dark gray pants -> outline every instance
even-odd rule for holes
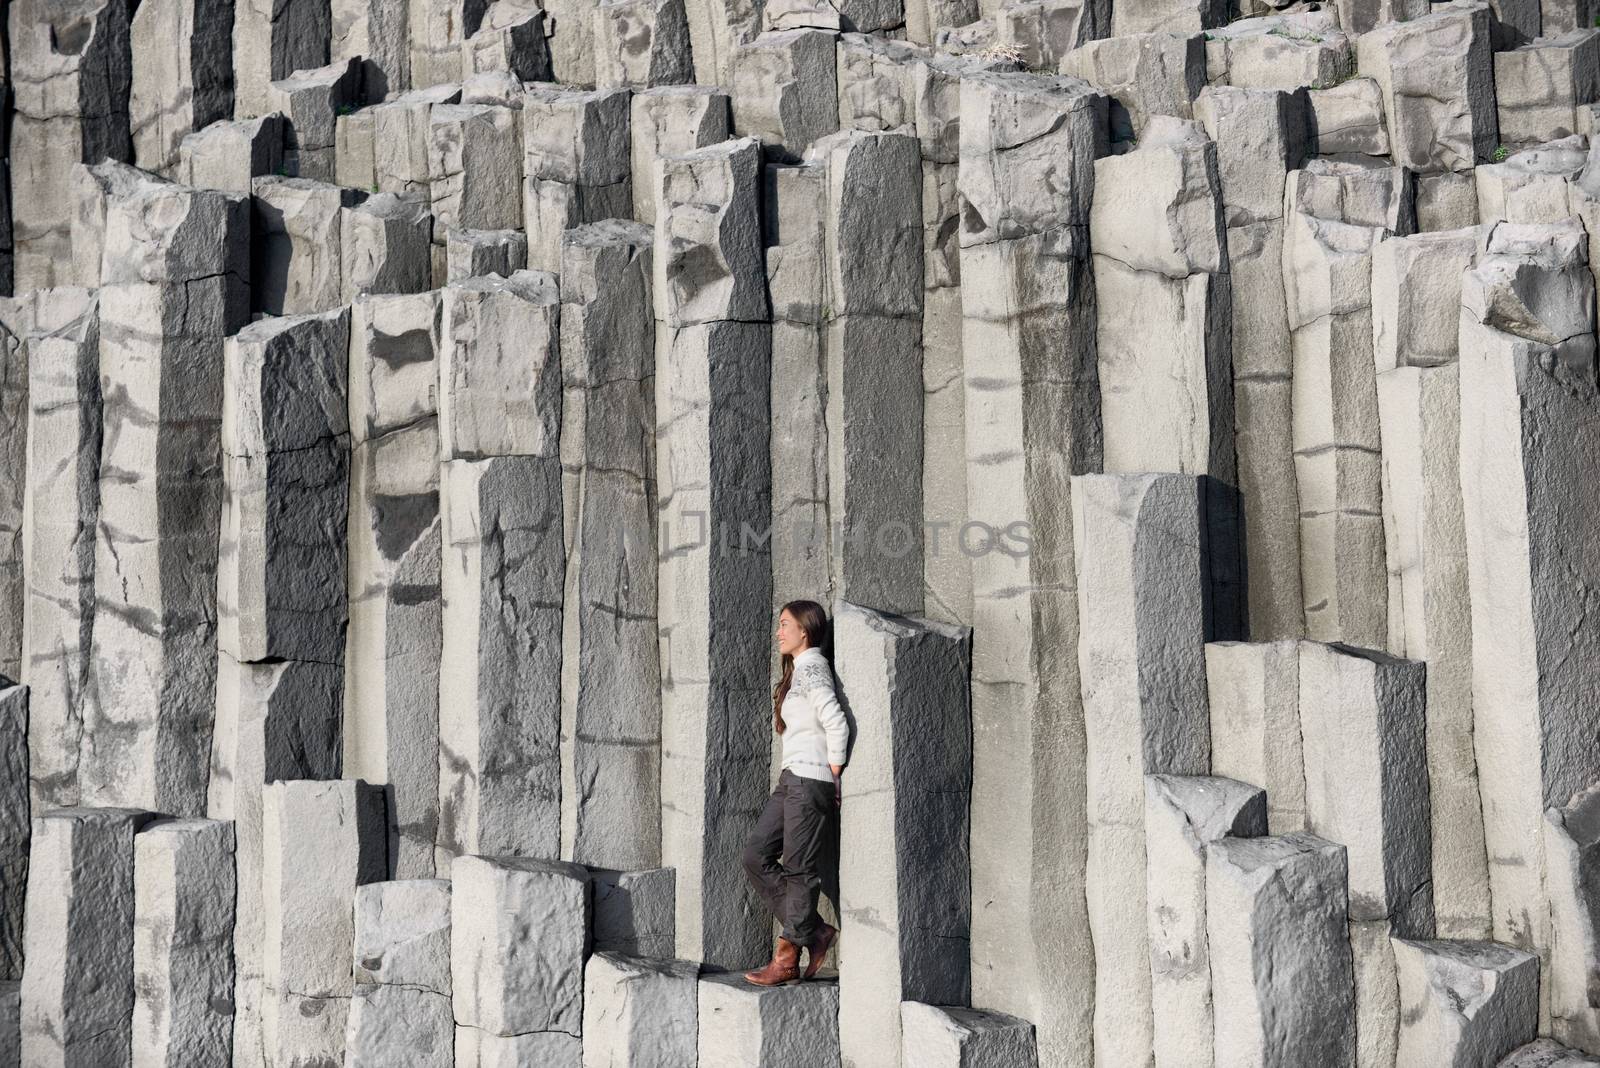
[[[831,847],[838,814],[834,783],[800,776],[784,768],[742,854],[743,867],[758,893],[782,924],[782,937],[801,946],[809,946],[821,923],[816,904],[824,881],[823,866],[837,862]]]

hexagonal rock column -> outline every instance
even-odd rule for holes
[[[1500,163],[1479,165],[1472,172],[1478,203],[1479,222],[1485,224],[1500,221],[1519,223],[1558,223],[1583,209],[1573,209],[1572,183],[1580,177],[1588,161],[1587,143],[1583,135],[1575,135],[1514,154]]]
[[[1062,57],[1057,67],[1062,74],[1080,78],[1102,89],[1110,99],[1111,140],[1123,142],[1141,138],[1151,117],[1160,115],[1186,119],[1193,118],[1192,104],[1206,84],[1206,39],[1201,34],[1160,31],[1091,40]]]
[[[24,572],[27,540],[25,511],[28,504],[28,447],[30,418],[30,372],[26,338],[13,332],[13,325],[21,334],[24,324],[18,322],[0,325],[0,453],[8,471],[17,472],[0,491],[0,672],[18,678],[25,655],[23,634],[27,597],[27,582]]]
[[[655,535],[655,342],[651,292],[652,228],[618,219],[569,230],[563,240],[560,355],[564,394],[561,435],[567,562],[563,600],[561,855],[585,864],[622,868],[654,868],[661,859],[661,815],[658,805],[639,805],[639,798],[659,796],[661,718]],[[616,664],[633,665],[628,671],[610,670]]]
[[[285,116],[284,165],[290,175],[331,182],[335,176],[338,114],[360,103],[361,67],[354,59],[306,69],[295,69],[291,74],[273,81],[267,89],[268,108]]]
[[[134,987],[132,1052],[135,1063],[159,1068],[227,1068],[232,1062],[234,964],[231,951],[235,910],[234,827],[228,822],[209,820],[156,820],[134,837],[135,924],[133,950]]]
[[[1214,1005],[1227,1007],[1215,1015],[1214,1062],[1244,1068],[1290,1068],[1312,1064],[1351,1068],[1357,1064],[1351,952],[1346,929],[1345,847],[1306,832],[1282,836],[1219,839],[1206,850],[1207,953],[1210,958]]]
[[[657,172],[657,220],[651,286],[656,322],[656,466],[658,501],[658,617],[662,670],[662,864],[677,868],[677,956],[737,968],[769,950],[770,925],[737,859],[766,795],[771,742],[767,719],[734,712],[768,698],[771,556],[760,534],[770,520],[769,393],[771,330],[760,244],[759,143],[749,137],[663,159]]]
[[[748,983],[739,973],[704,975],[699,980],[698,1011],[698,1068],[788,1068],[792,1066],[837,1064],[840,1056],[839,1029],[840,988],[837,983],[817,981],[764,988]]]
[[[670,867],[628,872],[602,868],[591,868],[593,917],[592,924],[593,947],[596,951],[609,950],[634,956],[664,958],[672,956],[675,873]]]
[[[347,302],[364,293],[415,293],[431,288],[433,272],[431,240],[432,219],[427,198],[416,192],[405,196],[380,193],[341,211],[339,248],[342,297]]]
[[[21,1064],[21,982],[17,980],[0,980],[0,1058],[6,1063]]]
[[[1208,844],[1224,836],[1244,838],[1265,836],[1267,829],[1266,795],[1260,788],[1233,779],[1205,776],[1146,775],[1145,779],[1145,818],[1147,865],[1147,913],[1156,1065],[1211,1065],[1214,1005],[1206,939],[1206,851]]]
[[[588,874],[579,864],[528,858],[462,856],[452,866],[451,976],[457,1033],[457,1064],[462,1063],[462,1048],[506,1046],[507,1042],[533,1050],[544,1047],[559,1059],[531,1062],[575,1066],[582,1035],[584,970],[589,934],[590,898]],[[470,1064],[528,1063],[493,1059],[480,1052],[466,1061]]]
[[[1299,710],[1299,643],[1291,641],[1264,643],[1209,643],[1205,647],[1211,744],[1211,769],[1214,774],[1263,786],[1266,792],[1269,833],[1285,834],[1306,829],[1304,765]]]
[[[908,1000],[960,1005],[970,1000],[968,856],[968,803],[972,787],[968,682],[972,631],[964,627],[887,614],[839,600],[834,610],[836,668],[857,732],[850,760],[855,793],[841,814],[840,917],[855,949],[841,959],[839,1030],[841,1063],[848,1068],[894,1063],[901,1053],[900,1001]]]
[[[1454,363],[1458,353],[1457,333],[1462,273],[1473,264],[1476,252],[1476,230],[1470,227],[1387,238],[1375,247],[1371,264],[1373,341],[1374,360],[1380,376],[1380,413],[1383,401],[1381,374],[1399,367],[1434,367]],[[1403,620],[1390,618],[1391,628],[1404,625]]]
[[[598,952],[588,958],[584,968],[583,1021],[585,1062],[597,1065],[621,1065],[647,1063],[665,1068],[693,1068],[697,1067],[699,964],[691,961],[646,959],[609,952]]]
[[[222,436],[225,469],[223,534],[219,558],[218,647],[238,661],[291,659],[336,664],[342,658],[346,612],[345,564],[349,465],[346,383],[350,314],[343,308],[323,315],[269,318],[244,328],[225,343]]]
[[[1600,406],[1592,373],[1592,288],[1583,282],[1584,239],[1570,227],[1520,227],[1500,223],[1485,239],[1485,251],[1464,282],[1460,335],[1460,463],[1472,619],[1474,738],[1484,809],[1495,939],[1541,955],[1541,1002],[1552,993],[1548,894],[1539,840],[1544,812],[1600,780],[1600,755],[1592,741],[1600,730],[1595,654],[1600,653],[1600,624],[1584,606],[1600,581],[1600,509],[1579,473],[1600,462]],[[1542,1004],[1540,1029],[1548,1030],[1550,1009]]]
[[[1370,28],[1357,39],[1357,56],[1360,72],[1375,79],[1382,94],[1395,164],[1420,172],[1465,171],[1489,157],[1499,140],[1494,89],[1494,67],[1491,50],[1491,10],[1486,4],[1457,0],[1416,18]],[[1529,38],[1539,34],[1536,26],[1523,28]]]
[[[555,456],[559,445],[561,378],[559,343],[559,294],[556,276],[543,271],[521,271],[507,279],[493,276],[466,279],[442,289],[443,303],[439,364],[441,457],[446,461],[516,455]]]
[[[915,1052],[918,1064],[933,1068],[960,1068],[967,1065],[991,1065],[995,1068],[1036,1068],[1038,1063],[1033,1025],[1027,1021],[1004,1014],[962,1007],[930,1005],[906,1000],[901,1006],[902,1031],[906,1050]]]
[[[912,134],[847,131],[816,141],[810,155],[826,163],[827,182],[822,231],[823,360],[825,365],[831,589],[834,596],[889,612],[920,613],[923,607],[922,283],[919,143]]]
[[[1592,786],[1575,794],[1565,806],[1546,809],[1543,831],[1543,854],[1550,907],[1551,939],[1549,1000],[1552,1032],[1564,1041],[1588,1049],[1600,1047],[1600,1012],[1589,1001],[1588,982],[1600,945],[1591,910],[1590,871],[1597,853],[1596,813],[1600,811],[1600,787]]]
[[[1349,859],[1349,923],[1354,962],[1359,1064],[1392,1064],[1401,1016],[1389,935],[1430,939],[1435,927],[1431,866],[1429,789],[1424,743],[1425,665],[1365,650],[1303,642],[1300,657],[1300,715],[1306,766],[1308,828],[1345,846]]]
[[[559,459],[552,453],[446,461],[442,466],[440,497],[443,528],[443,640],[440,683],[438,836],[434,868],[445,871],[451,859],[468,853],[555,855],[560,845],[560,674],[564,567]]]
[[[519,192],[522,176],[520,118],[512,108],[483,104],[433,104],[428,112],[428,174],[437,241],[441,243],[447,228],[496,229],[521,227],[523,220]]]
[[[768,154],[776,159],[797,160],[813,141],[839,128],[836,82],[835,36],[828,32],[804,29],[764,33],[733,50],[730,82],[733,107],[733,128],[736,135],[758,137]]]
[[[173,178],[182,184],[244,194],[251,193],[253,177],[278,173],[282,165],[283,139],[283,117],[275,112],[255,119],[216,122],[183,138],[179,145]]]
[[[1101,433],[1094,339],[1094,298],[1087,235],[1094,157],[1105,152],[1106,101],[1081,81],[982,71],[961,78],[958,186],[967,207],[961,214],[960,252],[967,503],[971,526],[961,531],[960,551],[972,553],[973,709],[972,898],[988,904],[972,917],[973,996],[979,1003],[1036,1022],[1042,1056],[1088,1064],[1081,1037],[1091,1025],[1093,957],[1087,915],[1077,895],[1039,907],[1050,886],[1081,883],[1086,856],[1084,739],[1076,657],[1060,653],[1076,645],[1078,612],[1068,512],[1069,476],[1101,467]],[[1051,435],[1024,432],[1025,425],[1054,426]],[[1042,944],[1054,947],[1049,961],[1038,955]]]
[[[1238,472],[1233,440],[1234,406],[1231,379],[1231,290],[1216,149],[1199,124],[1153,115],[1136,151],[1095,161],[1097,195],[1089,217],[1097,306],[1096,346],[1104,433],[1104,468],[1109,472],[1167,471],[1208,476],[1208,565],[1214,594],[1209,616],[1214,637],[1243,637],[1243,560],[1239,557]],[[1149,218],[1165,219],[1165,226],[1148,226]]]
[[[489,0],[412,0],[408,3],[407,28],[409,40],[410,85],[417,90],[424,90],[459,81],[461,76],[463,44],[479,29]]]
[[[622,89],[583,90],[554,86],[536,86],[524,93],[521,121],[522,166],[521,207],[528,238],[528,261],[531,267],[551,271],[560,270],[562,233],[572,227],[609,218],[631,217],[630,92]]]
[[[1081,475],[1072,479],[1071,503],[1077,577],[1079,635],[1077,649],[1086,731],[1088,845],[1084,888],[1095,947],[1094,1049],[1097,1065],[1135,1063],[1150,1056],[1152,1045],[1150,942],[1146,926],[1147,869],[1144,821],[1146,774],[1202,775],[1209,769],[1209,741],[1205,670],[1203,480],[1176,475]]]
[[[178,161],[179,144],[187,134],[233,116],[233,72],[227,59],[234,6],[225,0],[157,0],[139,5],[131,21],[130,50],[133,59],[128,103],[134,160],[140,168],[167,175]]]
[[[327,781],[281,781],[265,787],[264,856],[262,879],[264,965],[263,969],[262,1028],[268,1064],[316,1063],[320,1059],[343,1061],[347,1020],[355,987],[351,955],[357,887],[382,880],[388,865],[384,789],[354,779]]]
[[[1473,736],[1471,613],[1459,466],[1459,372],[1454,364],[1436,367],[1399,367],[1378,375],[1378,394],[1383,440],[1383,505],[1388,548],[1390,648],[1427,664],[1426,739],[1432,830],[1432,875],[1439,936],[1453,938],[1482,938],[1490,932],[1489,874]]]
[[[1288,170],[1300,166],[1307,145],[1306,105],[1303,94],[1212,85],[1200,93],[1193,110],[1215,144],[1217,176],[1223,210],[1231,300],[1228,316],[1231,349],[1234,445],[1248,559],[1246,599],[1251,637],[1279,640],[1303,636],[1306,625],[1301,601],[1299,510],[1293,471],[1292,355],[1282,267],[1284,192]],[[1275,805],[1276,791],[1268,788],[1269,804]]]
[[[98,1068],[126,1068],[131,1065],[131,1024],[134,1004],[135,834],[152,816],[148,812],[119,808],[68,808],[49,811],[34,819],[28,879],[25,955],[29,965],[22,978],[21,1064],[51,1068],[93,1064]]]
[[[346,1035],[346,1063],[353,1068],[375,1068],[402,1063],[420,1068],[452,1068],[454,1041],[450,975],[450,884],[442,879],[370,883],[357,890],[355,906],[354,965],[356,984]]]
[[[1544,143],[1581,132],[1579,109],[1600,97],[1600,32],[1590,25],[1576,26],[1563,33],[1552,32],[1547,14],[1543,37],[1516,48],[1494,54],[1494,83],[1500,140],[1507,146],[1521,147]]]
[[[1395,937],[1392,947],[1398,970],[1401,1016],[1398,1064],[1492,1065],[1535,1036],[1538,1012],[1538,958],[1497,943],[1473,941],[1417,941]]]
[[[255,221],[260,238],[256,243],[252,277],[254,309],[272,315],[293,315],[329,311],[345,301],[342,273],[341,221],[343,209],[357,205],[366,197],[362,192],[307,178],[264,176],[252,180]]]
[[[630,164],[633,218],[653,226],[656,221],[653,171],[658,157],[685,153],[727,140],[730,129],[730,101],[727,93],[714,87],[702,86],[673,86],[634,93],[630,105]]]
[[[264,786],[271,781],[304,779],[323,780],[336,778],[340,771],[341,666],[300,660],[242,664],[224,652],[219,654],[216,723],[212,739],[211,774],[207,813],[212,820],[232,820],[237,897],[232,947],[235,977],[233,1045],[234,1063],[241,1068],[261,1068],[268,1063],[261,1030],[262,980],[265,953],[263,943]]]
[[[90,694],[85,706],[80,785],[83,802],[138,804],[173,815],[198,815],[205,807],[208,741],[214,712],[217,554],[223,494],[221,428],[225,336],[243,326],[248,313],[248,203],[238,196],[145,180],[108,202],[100,304],[100,369],[105,433],[100,467]]]
[[[11,5],[8,61],[14,111],[10,120],[9,164],[15,260],[13,293],[70,283],[69,230],[72,216],[69,188],[62,180],[74,163],[133,159],[128,107],[131,80],[130,5],[126,0],[21,0]]]
[[[605,0],[594,10],[595,82],[600,87],[626,86],[637,89],[686,84],[694,81],[685,0]]]
[[[361,60],[362,99],[369,101],[382,101],[391,94],[405,91],[411,87],[411,31],[408,0],[332,0],[329,59],[337,62],[357,58]],[[420,25],[415,32],[420,39],[425,31]]]
[[[24,922],[30,846],[29,757],[28,752],[29,690],[0,675],[0,766],[5,772],[4,782],[0,784],[0,982],[20,979],[23,974]]]
[[[437,105],[459,103],[461,96],[460,85],[448,84],[404,93],[370,109],[373,126],[373,161],[374,179],[380,191],[400,194],[417,191],[430,194],[429,164],[430,124],[432,108]]]
[[[1371,263],[1373,247],[1386,235],[1385,223],[1394,218],[1397,232],[1409,232],[1409,217],[1401,219],[1387,174],[1314,159],[1306,169],[1290,173],[1286,194],[1283,269],[1293,357],[1292,395],[1294,460],[1299,500],[1302,599],[1308,636],[1381,649],[1387,641],[1385,564],[1381,504],[1380,438],[1373,357]]]
[[[540,5],[523,0],[496,0],[487,6],[484,17],[478,28],[462,46],[462,67],[460,77],[464,80],[476,74],[501,71],[509,73],[517,82],[546,82],[555,80],[551,65],[551,39],[566,27],[557,23],[554,11],[547,12]]]
[[[31,689],[27,730],[31,800],[37,811],[73,804],[78,800],[78,766],[89,669],[94,605],[95,532],[99,506],[99,471],[102,442],[98,296],[91,291],[55,289],[51,299],[62,304],[76,303],[76,314],[62,328],[26,339],[27,411],[26,485],[55,487],[51,493],[26,493],[21,500],[21,540],[26,567],[20,616],[24,631],[20,677]]]
[[[270,98],[270,84],[299,71],[312,69],[328,63],[331,32],[331,4],[326,0],[239,0],[234,11],[233,36],[234,116],[241,119],[258,117],[275,110]]]
[[[446,244],[447,283],[489,274],[496,274],[507,277],[527,267],[527,237],[519,230],[473,230],[451,229],[447,231]]]

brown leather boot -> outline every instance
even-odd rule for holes
[[[820,968],[838,934],[838,929],[823,921],[808,950],[808,963],[803,975],[803,979],[811,979]]]
[[[800,946],[780,936],[771,961],[761,969],[745,972],[745,979],[754,984],[768,986],[781,984],[799,979],[799,966]]]

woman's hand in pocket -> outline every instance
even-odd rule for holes
[[[833,776],[835,790],[834,797],[836,810],[842,806],[842,767],[838,765],[830,765]]]

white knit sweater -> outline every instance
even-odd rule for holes
[[[795,656],[790,688],[781,706],[781,714],[786,726],[782,736],[782,767],[800,776],[832,782],[833,774],[830,765],[844,765],[848,738],[848,723],[836,696],[831,666],[818,648],[808,647]]]

